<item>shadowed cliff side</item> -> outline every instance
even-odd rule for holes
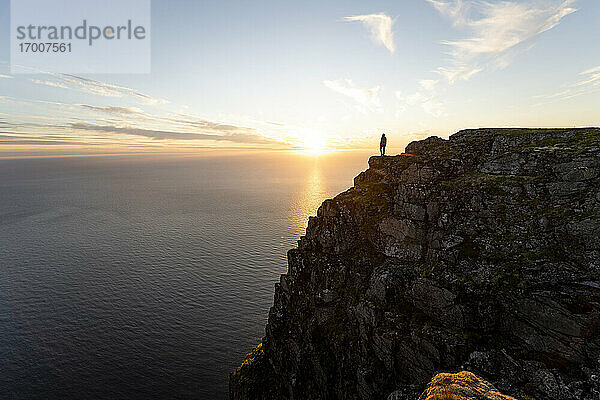
[[[321,205],[316,217],[310,218],[306,234],[288,254],[288,273],[278,282],[263,342],[230,378],[231,399],[382,399],[394,392],[395,399],[417,399],[435,373],[468,370],[489,381],[502,392],[519,398],[599,400],[600,394],[600,128],[581,129],[485,129],[460,131],[448,140],[433,137],[407,145],[406,155],[370,158],[369,169],[355,178],[354,187]]]

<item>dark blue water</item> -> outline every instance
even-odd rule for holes
[[[286,252],[303,232],[308,215],[314,214],[321,201],[351,186],[353,176],[366,167],[365,154],[325,156],[315,159],[297,155],[265,154],[233,157],[98,157],[0,161],[0,399],[221,399],[226,398],[228,374],[261,339],[277,276],[286,271]]]

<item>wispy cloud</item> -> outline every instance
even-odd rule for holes
[[[167,100],[139,92],[134,89],[109,83],[99,81],[71,74],[66,74],[46,73],[53,80],[47,79],[43,80],[37,79],[29,79],[34,83],[58,88],[69,89],[101,96],[106,97],[113,97],[120,98],[128,96],[144,104],[150,105],[163,104],[169,103]]]
[[[241,127],[236,125],[229,124],[211,121],[204,119],[192,116],[181,114],[179,114],[173,117],[165,118],[165,122],[169,123],[173,123],[194,128],[200,129],[204,131],[219,132],[231,132],[243,130],[249,132],[255,132],[254,128]],[[279,126],[283,126],[280,123]]]
[[[545,104],[554,100],[566,100],[593,93],[600,92],[600,66],[583,71],[579,74],[582,78],[564,89],[552,94],[534,96],[538,99],[548,100],[548,101],[537,105]]]
[[[157,149],[238,148],[286,149],[297,148],[286,139],[286,132],[290,127],[284,124],[248,120],[249,125],[234,119],[228,121],[210,120],[193,115],[176,112],[177,106],[172,104],[162,107],[154,107],[155,103],[165,104],[165,102],[130,88],[71,75],[46,74],[38,79],[27,78],[22,81],[59,89],[70,89],[99,96],[84,96],[91,102],[87,104],[70,104],[53,101],[20,99],[0,95],[0,103],[6,103],[12,106],[18,105],[23,113],[1,114],[8,119],[0,118],[0,133],[4,134],[0,141],[0,153],[13,154],[15,146],[32,146],[41,151],[44,146],[65,146],[66,152],[78,151],[77,147],[92,145],[100,152],[103,146],[117,152],[148,149]],[[39,114],[42,107],[43,114]]]
[[[513,53],[523,49],[541,34],[557,26],[564,17],[576,11],[573,6],[577,0],[547,0],[509,1],[441,0],[425,0],[431,4],[443,15],[449,19],[456,28],[467,32],[467,37],[460,40],[449,40],[442,42],[450,47],[450,66],[438,68],[437,72],[446,78],[449,83],[468,79],[488,66],[504,67],[508,64]]]
[[[588,77],[587,78],[579,82],[575,85],[580,86],[590,86],[588,85],[596,86],[600,86],[600,66],[593,68],[587,70],[580,73],[580,75],[584,75]]]
[[[426,80],[421,80],[420,79],[419,84],[424,90],[429,91],[433,91],[436,87],[439,82],[438,80],[424,79]]]
[[[476,65],[470,65],[466,63],[462,62],[456,61],[453,66],[449,67],[438,67],[437,72],[445,78],[448,82],[452,84],[460,80],[467,80],[476,74],[482,71],[484,69]]]
[[[133,89],[108,83],[98,81],[80,76],[68,74],[57,74],[56,76],[63,81],[74,85],[84,91],[107,97],[121,97],[127,95],[135,98],[146,104],[164,104],[169,102],[167,100],[141,93]]]
[[[87,110],[103,112],[109,114],[120,116],[142,115],[144,111],[139,108],[135,107],[130,107],[108,106],[96,106],[90,105],[82,104],[79,106]]]
[[[396,97],[398,101],[398,108],[397,106],[398,113],[405,111],[408,106],[419,106],[428,114],[437,118],[446,115],[444,104],[439,101],[434,93],[429,93],[425,94],[421,92],[417,92],[407,96],[403,96],[401,92],[396,92]]]
[[[50,81],[48,80],[30,79],[31,82],[41,85],[44,85],[57,88],[69,89],[69,86],[63,84],[59,82]]]
[[[47,138],[38,138],[26,136],[10,135],[0,135],[0,145],[6,145],[37,146],[53,146],[62,145],[60,146],[69,145],[71,146],[76,145],[83,145],[87,146],[94,145],[94,142],[89,142],[78,140],[49,139]]]
[[[377,14],[373,14],[353,16],[345,17],[344,20],[349,21],[357,21],[362,22],[369,31],[370,31],[373,42],[377,44],[382,45],[388,49],[393,54],[395,50],[393,30],[392,32],[394,21],[390,16],[383,13],[379,13]]]
[[[425,0],[430,3],[443,15],[449,18],[453,23],[453,25],[458,26],[463,25],[467,23],[467,16],[469,12],[469,0]]]
[[[235,132],[224,134],[212,134],[188,132],[182,132],[167,130],[158,130],[127,126],[106,125],[102,125],[87,123],[71,123],[70,127],[77,130],[86,130],[88,131],[141,136],[153,139],[160,139],[164,140],[168,139],[181,140],[202,140],[227,141],[239,143],[260,144],[282,144],[279,142],[254,133],[245,132],[245,128],[240,128],[240,132]]]
[[[155,151],[194,151],[198,149],[300,149],[303,143],[301,135],[297,137],[298,128],[285,123],[268,121],[242,115],[218,115],[209,119],[191,112],[185,114],[181,112],[185,107],[128,87],[70,74],[61,74],[33,71],[38,74],[35,78],[15,76],[15,80],[30,85],[42,85],[56,90],[57,95],[63,95],[66,88],[82,104],[7,96],[0,96],[0,111],[6,106],[10,112],[6,113],[0,112],[0,155],[9,157],[26,154],[43,154],[45,145],[61,154],[138,152]]]
[[[326,80],[323,82],[326,87],[335,92],[351,98],[365,110],[380,112],[383,112],[379,95],[381,90],[381,86],[368,89],[360,88],[355,85],[353,81],[349,79],[343,80]]]

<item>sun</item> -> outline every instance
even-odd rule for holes
[[[304,139],[303,148],[305,152],[309,154],[316,155],[323,154],[326,150],[326,145],[321,135],[315,134],[309,134]]]

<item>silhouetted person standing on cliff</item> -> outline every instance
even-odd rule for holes
[[[385,150],[387,143],[387,139],[384,132],[381,137],[380,144],[380,150],[381,156],[384,156],[385,154]]]

